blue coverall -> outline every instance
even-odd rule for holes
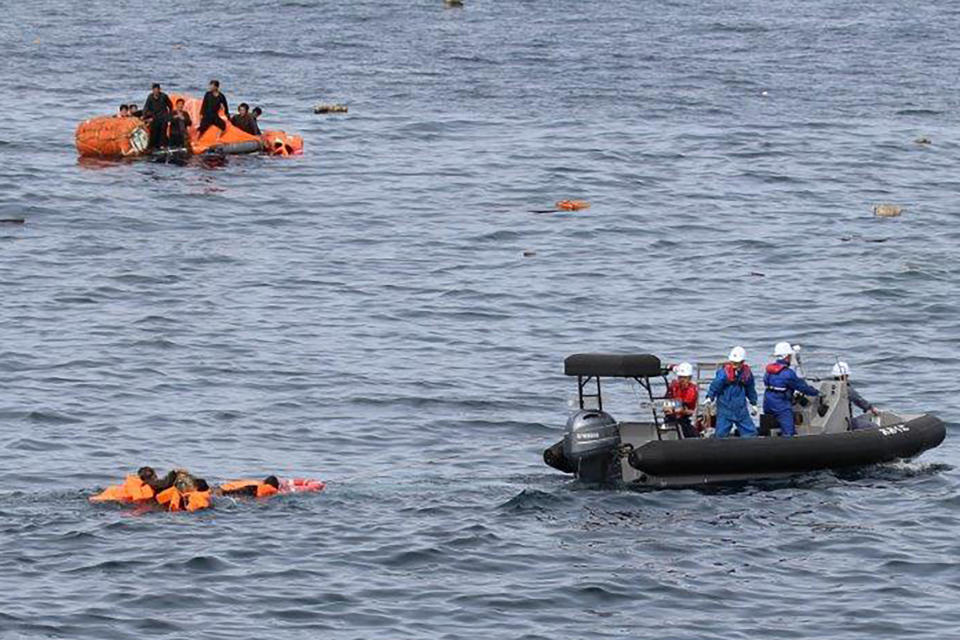
[[[764,396],[764,413],[776,416],[782,436],[795,436],[794,418],[792,404],[794,392],[799,392],[808,396],[819,396],[818,390],[808,384],[791,369],[787,360],[781,359],[767,366],[764,378],[765,391]]]
[[[757,431],[747,407],[747,401],[756,406],[758,400],[752,373],[747,365],[743,365],[738,371],[728,364],[719,369],[707,392],[707,398],[717,400],[717,415],[715,437],[727,437],[733,425],[737,426],[741,437],[756,437]]]

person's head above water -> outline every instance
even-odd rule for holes
[[[210,488],[207,482],[203,478],[199,478],[195,480],[195,487],[196,491],[209,491]]]
[[[258,106],[256,106],[252,111],[253,117],[258,118],[262,113],[262,109]]]
[[[264,479],[263,483],[271,486],[279,490],[279,479],[274,475],[270,475]]]
[[[238,107],[238,111],[240,115],[245,115],[249,110],[249,105],[246,103],[240,103]]]
[[[218,80],[214,79],[209,81],[209,91],[216,93],[218,92],[220,87],[220,83]]]
[[[157,479],[156,472],[152,467],[148,466],[144,466],[139,469],[138,470],[137,474],[141,481],[146,482],[150,482]]]

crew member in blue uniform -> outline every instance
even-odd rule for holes
[[[789,367],[796,349],[787,342],[779,342],[775,347],[774,354],[777,359],[774,363],[767,365],[764,380],[765,390],[763,412],[776,418],[782,436],[790,437],[795,435],[794,417],[792,405],[794,393],[798,392],[808,396],[819,396],[818,390],[811,386]]]
[[[748,401],[755,408],[758,402],[754,378],[749,366],[745,363],[746,351],[742,346],[736,346],[730,352],[728,362],[718,369],[716,375],[707,392],[708,401],[716,401],[717,408],[715,437],[728,437],[733,426],[736,426],[741,437],[756,437],[757,430],[747,405]]]

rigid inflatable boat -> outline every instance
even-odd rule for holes
[[[233,125],[221,110],[220,114],[227,126],[224,130],[211,126],[200,136],[198,129],[202,100],[181,94],[168,94],[174,105],[178,99],[183,99],[193,125],[188,129],[189,143],[188,148],[149,150],[149,126],[137,117],[99,116],[80,122],[75,133],[75,145],[80,156],[107,159],[133,158],[156,154],[166,156],[173,154],[191,155],[208,154],[232,154],[263,153],[280,156],[298,155],[303,153],[303,138],[277,130],[263,131],[259,136],[246,133]]]
[[[569,418],[564,438],[543,452],[545,464],[590,483],[625,483],[659,488],[692,486],[782,477],[819,470],[850,468],[911,458],[939,445],[945,437],[945,424],[932,414],[908,415],[882,410],[871,427],[852,430],[852,411],[846,380],[808,378],[820,392],[819,399],[794,398],[794,412],[797,437],[780,437],[772,416],[761,416],[758,438],[705,438],[715,420],[714,405],[698,406],[695,421],[706,432],[698,437],[685,437],[680,425],[666,421],[663,409],[673,402],[664,397],[669,371],[656,355],[576,354],[565,359],[565,374],[577,377],[579,408]],[[621,378],[634,381],[646,392],[640,408],[649,412],[650,419],[619,422],[603,409],[601,378]],[[699,377],[704,370],[711,378],[717,364],[697,364],[696,384],[706,387],[710,382]]]

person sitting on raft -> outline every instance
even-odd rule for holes
[[[173,108],[173,104],[168,96],[161,91],[160,83],[154,83],[142,109],[142,118],[150,127],[150,135],[149,148],[159,148],[165,145],[166,126],[168,122],[168,117]]]
[[[208,90],[205,94],[201,106],[201,120],[199,126],[199,135],[203,135],[206,130],[211,126],[217,126],[222,132],[226,129],[226,124],[219,114],[220,108],[222,107],[225,115],[229,118],[229,110],[226,98],[220,91],[220,84],[218,80],[211,80],[209,84]]]
[[[257,123],[258,129],[259,132],[259,125],[258,121],[260,116],[262,115],[262,110],[260,106],[255,106],[251,112],[252,116]]]
[[[764,378],[765,389],[764,398],[764,413],[772,415],[776,418],[782,436],[791,437],[795,434],[793,407],[793,394],[798,392],[808,396],[819,396],[819,391],[811,386],[794,372],[790,367],[793,355],[799,348],[791,346],[789,342],[780,342],[775,345],[774,354],[776,361],[767,366]]]
[[[180,98],[176,102],[176,107],[169,117],[168,138],[168,147],[174,149],[187,148],[189,143],[189,138],[188,131],[192,123],[189,113],[184,109],[185,103],[184,99]]]
[[[727,363],[720,367],[707,392],[707,401],[716,401],[717,407],[715,437],[729,437],[732,427],[736,426],[741,437],[756,437],[757,430],[751,417],[751,412],[747,407],[747,401],[755,410],[758,401],[753,374],[745,362],[746,352],[742,346],[736,346],[730,352]]]
[[[864,412],[863,415],[853,418],[851,413],[850,426],[851,430],[856,430],[875,426],[871,416],[880,416],[880,411],[864,398],[853,386],[849,380],[850,372],[850,366],[845,362],[839,361],[832,367],[832,375],[835,380],[847,382],[848,399],[851,404],[856,406]]]
[[[249,112],[249,105],[246,103],[241,103],[238,107],[238,113],[231,118],[231,122],[234,126],[247,133],[253,135],[260,135],[261,133],[256,120]]]
[[[127,104],[121,104],[119,107],[117,117],[124,118],[129,117],[129,108]]]
[[[666,422],[680,425],[684,438],[697,438],[697,433],[691,420],[696,411],[698,399],[698,389],[696,384],[692,383],[693,369],[691,363],[683,362],[675,367],[676,379],[670,382],[667,389],[666,397],[679,403],[677,407],[671,408],[666,411]]]
[[[231,496],[238,497],[242,496],[255,497],[266,497],[278,493],[280,485],[279,479],[274,475],[270,475],[261,482],[254,480],[237,480],[224,483],[213,492],[217,495]]]

